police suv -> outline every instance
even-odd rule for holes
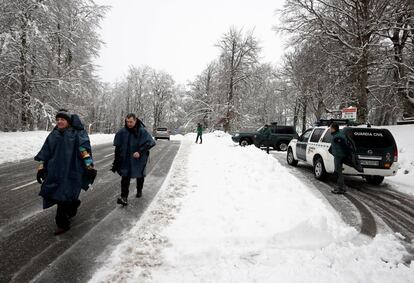
[[[398,152],[396,143],[391,133],[387,129],[377,128],[366,126],[350,126],[349,120],[320,120],[314,127],[307,130],[298,138],[291,140],[288,146],[287,155],[287,161],[289,165],[296,166],[299,160],[313,166],[314,174],[317,179],[324,179],[327,175],[334,172],[334,156],[328,151],[331,145],[332,135],[330,134],[329,125],[333,122],[337,122],[346,136],[354,141],[356,149],[356,156],[359,160],[363,168],[363,174],[353,168],[344,164],[343,173],[349,175],[358,175],[364,177],[369,184],[380,185],[386,176],[395,176],[398,170]]]

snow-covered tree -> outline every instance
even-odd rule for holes
[[[226,132],[231,131],[231,123],[235,118],[238,115],[236,107],[238,97],[240,93],[241,86],[246,83],[252,75],[254,67],[258,64],[258,56],[260,49],[257,39],[253,36],[253,32],[248,32],[244,35],[242,30],[232,28],[226,33],[225,33],[217,45],[221,51],[219,62],[220,62],[220,74],[225,92],[225,110],[223,127]]]
[[[87,116],[86,103],[99,88],[99,83],[94,74],[93,58],[98,52],[101,43],[96,31],[107,8],[96,4],[90,0],[69,0],[65,1],[37,0],[3,0],[0,6],[2,16],[0,20],[0,81],[2,88],[1,98],[4,103],[6,110],[2,119],[1,130],[21,129],[25,130],[36,128],[48,122],[58,108],[65,107]]]

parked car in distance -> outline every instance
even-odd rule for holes
[[[165,139],[170,140],[170,130],[167,129],[169,128],[163,127],[158,127],[154,132],[154,139],[156,140],[161,139]]]
[[[270,140],[270,146],[277,150],[286,151],[288,145],[291,139],[299,137],[295,130],[292,126],[281,125],[277,125],[277,123],[271,123],[270,126],[272,132]],[[263,131],[264,125],[256,130],[252,131],[242,131],[232,136],[232,140],[236,143],[238,143],[243,146],[254,144],[258,147],[264,146],[264,138]]]
[[[355,175],[364,177],[369,184],[380,185],[386,176],[392,176],[396,175],[399,167],[398,162],[398,152],[396,143],[390,131],[382,128],[361,126],[350,126],[344,125],[339,127],[347,137],[353,140],[356,148],[356,156],[359,160],[365,172],[360,173],[353,168],[344,164],[343,173],[347,175]],[[315,179],[324,179],[329,174],[334,173],[334,157],[329,151],[331,144],[332,136],[330,133],[329,126],[324,125],[322,126],[316,126],[307,130],[298,139],[292,139],[288,146],[287,157],[287,163],[295,167],[299,161],[313,166]]]

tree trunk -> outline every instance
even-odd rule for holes
[[[367,89],[368,83],[368,58],[369,54],[367,49],[364,48],[361,56],[359,64],[357,64],[356,87],[357,95],[356,99],[357,105],[357,122],[362,123],[366,123],[368,119],[368,87]]]
[[[25,13],[22,17],[21,33],[20,40],[21,45],[20,48],[20,64],[19,68],[20,76],[20,85],[21,107],[21,128],[24,132],[29,129],[29,109],[30,98],[28,92],[27,64],[27,55],[28,51],[27,40],[27,16]]]
[[[129,91],[126,97],[126,113],[130,113],[131,105],[130,107],[131,102],[130,104],[130,98]]]
[[[319,96],[317,101],[317,105],[316,109],[315,114],[316,121],[319,121],[322,117],[322,116],[325,112],[325,105],[322,99],[320,97],[322,96]]]
[[[294,110],[293,125],[294,129],[296,130],[298,122],[299,107],[298,103],[298,99],[296,99],[295,102]]]
[[[231,113],[233,108],[234,90],[234,71],[235,52],[236,44],[235,40],[233,40],[231,53],[232,51],[230,66],[230,70],[229,87],[227,99],[227,107],[225,121],[224,127],[224,131],[227,133],[230,131],[231,127]]]
[[[371,26],[371,21],[370,17],[372,5],[373,0],[360,0],[360,5],[356,5],[356,13],[359,25],[355,44],[355,46],[359,46],[361,50],[361,54],[359,54],[356,64],[356,80],[355,82],[356,90],[357,118],[357,122],[362,123],[366,123],[368,118],[368,75],[369,53],[369,46],[372,32],[370,30]]]
[[[307,99],[304,99],[302,115],[302,133],[306,131],[306,127],[307,105]]]
[[[408,27],[401,22],[403,18],[399,18],[397,22],[401,25],[401,28],[394,28],[393,33],[392,39],[394,52],[394,64],[393,77],[397,90],[398,97],[399,97],[402,104],[403,114],[402,112],[402,117],[414,117],[414,106],[408,98],[409,88],[404,82],[406,78],[406,74],[404,66],[403,49],[404,51],[405,44],[409,36]],[[404,28],[402,31],[402,26]]]

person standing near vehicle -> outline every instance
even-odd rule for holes
[[[266,146],[266,150],[267,154],[269,154],[270,146],[271,130],[271,129],[268,124],[266,124],[263,129],[262,133],[264,138],[264,145]]]
[[[78,116],[74,114],[71,115],[67,110],[61,108],[56,115],[56,126],[48,136],[40,151],[34,158],[39,164],[37,174],[37,180],[41,185],[41,189],[39,195],[43,197],[43,208],[45,209],[57,204],[57,210],[55,220],[58,227],[54,234],[59,235],[70,229],[70,219],[76,215],[81,202],[79,199],[81,189],[87,190],[89,185],[93,183],[97,173],[93,165],[92,152],[89,137]]]
[[[115,152],[114,161],[111,170],[113,173],[117,172],[121,177],[121,197],[117,199],[117,203],[124,206],[128,205],[129,188],[131,178],[136,178],[136,186],[137,190],[136,197],[139,198],[142,196],[142,191],[146,174],[146,167],[149,156],[150,149],[156,145],[154,140],[145,128],[144,124],[138,119],[135,114],[131,113],[125,117],[125,126],[116,133],[114,140]]]
[[[198,122],[197,127],[197,134],[196,143],[198,143],[199,138],[200,140],[200,144],[202,144],[202,140],[203,128],[200,122],[199,124]]]
[[[334,157],[335,174],[337,178],[337,184],[336,188],[331,191],[332,193],[337,194],[342,194],[346,192],[344,181],[343,170],[343,165],[347,158],[350,152],[345,135],[339,129],[339,125],[333,122],[330,126],[330,130],[332,138],[331,146],[329,150]]]

